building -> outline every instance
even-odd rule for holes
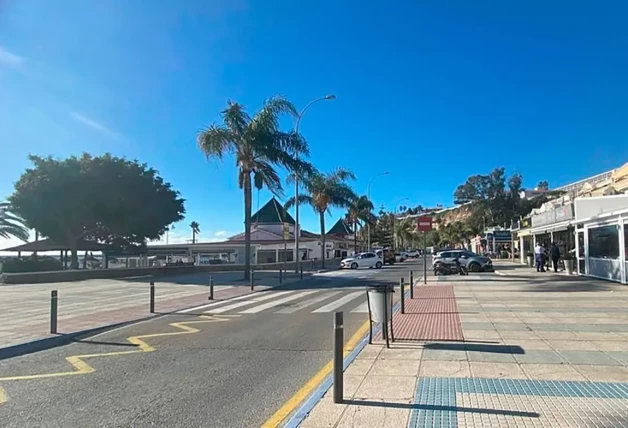
[[[291,262],[295,260],[295,220],[285,209],[282,204],[273,197],[252,216],[251,235],[251,260],[252,264]],[[212,243],[153,245],[148,246],[148,255],[153,256],[160,256],[169,261],[193,261],[197,264],[228,263],[244,264],[245,260],[245,232],[230,236],[225,242]],[[353,252],[353,231],[343,220],[339,220],[326,234],[325,253],[326,260],[337,257],[344,257]],[[322,255],[321,250],[322,243],[319,234],[300,229],[299,254],[300,260],[309,260],[320,259]]]

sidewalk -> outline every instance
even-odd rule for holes
[[[415,299],[406,301],[406,315],[396,314],[394,320],[396,341],[387,350],[380,339],[373,345],[367,345],[345,372],[345,404],[333,404],[330,390],[302,423],[302,427],[611,427],[628,426],[628,289],[618,284],[585,278],[548,274],[541,276],[528,268],[499,263],[506,275],[479,274],[467,276],[429,277],[427,286],[415,286]]]
[[[50,298],[51,290],[58,290],[58,334],[64,335],[114,324],[138,320],[152,316],[208,303],[209,289],[209,274],[195,274],[182,276],[155,278],[155,288],[156,292],[155,307],[157,314],[151,315],[149,311],[149,277],[106,280],[93,280],[65,283],[0,286],[0,349],[33,340],[59,337],[49,334],[50,310]],[[214,280],[214,299],[219,301],[251,293],[248,281],[243,281],[243,272],[226,272],[224,273],[212,273]],[[261,291],[279,285],[279,273],[275,271],[257,271],[255,275],[255,291]],[[293,272],[285,276],[284,284],[299,281],[300,277]]]

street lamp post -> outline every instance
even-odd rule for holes
[[[299,269],[300,259],[298,251],[299,249],[300,234],[299,219],[299,177],[295,172],[295,229],[294,233],[295,237],[295,273],[299,273]],[[304,114],[308,108],[317,102],[327,100],[332,100],[336,98],[336,96],[332,94],[312,100],[302,109],[297,118],[295,125],[294,131],[298,136],[300,122]]]
[[[399,204],[404,201],[409,200],[409,197],[405,197],[400,199],[396,202],[395,207],[393,213],[393,244],[396,248],[397,246],[396,232],[395,229],[396,215],[398,208]]]
[[[368,185],[367,190],[367,197],[370,202],[370,192],[371,186],[373,182],[377,177],[385,175],[389,175],[389,172],[383,172],[373,176]],[[370,238],[371,240],[370,229],[370,222],[367,222],[367,243],[368,251],[371,251],[371,243]]]

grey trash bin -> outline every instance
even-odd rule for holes
[[[382,336],[386,341],[387,347],[389,344],[388,326],[390,323],[390,338],[394,341],[393,325],[392,321],[393,317],[393,302],[394,284],[384,284],[382,285],[370,286],[366,288],[367,294],[367,301],[369,316],[369,343],[372,343],[372,323],[382,323]]]

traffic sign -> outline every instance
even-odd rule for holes
[[[432,230],[432,224],[433,220],[432,217],[426,216],[422,216],[424,217],[418,217],[417,220],[416,230],[418,231],[422,231],[424,232]]]

